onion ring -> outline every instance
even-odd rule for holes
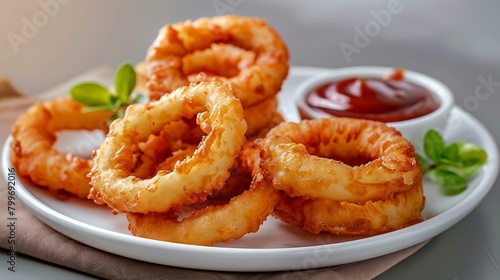
[[[287,47],[278,34],[264,21],[259,19],[228,15],[211,18],[201,18],[195,21],[188,21],[164,26],[146,54],[148,85],[151,99],[156,99],[178,87],[187,85],[189,81],[188,76],[198,69],[214,71],[218,76],[233,75],[238,72],[237,76],[229,76],[226,80],[231,86],[244,107],[249,107],[277,94],[281,88],[282,84],[288,73],[288,64],[289,56]],[[255,58],[252,64],[245,51],[236,52],[236,57],[230,53],[224,58],[214,58],[225,53],[214,50],[213,44],[227,44],[235,48],[239,48],[255,53]],[[217,69],[236,69],[240,71],[217,70],[208,66],[204,66],[203,60],[195,59],[197,57],[202,57],[207,60],[225,63],[224,67]],[[188,56],[184,61],[191,64],[185,66],[183,59]],[[202,51],[202,53],[190,54],[197,51]]]
[[[218,76],[222,81],[229,82],[225,77],[233,77],[238,75],[241,70],[249,67],[256,62],[255,61],[256,54],[252,51],[247,50],[231,45],[214,43],[209,48],[192,52],[182,57],[182,71],[187,77],[189,81],[196,75],[201,72],[205,73],[209,76]]]
[[[298,225],[308,232],[316,234],[324,231],[343,236],[375,235],[403,228],[422,221],[421,215],[425,202],[425,197],[423,196],[422,181],[421,177],[416,180],[413,188],[407,191],[398,193],[392,197],[385,200],[369,201],[362,204],[348,203],[350,202],[328,200],[319,198],[313,199],[305,199],[301,197],[296,197],[284,196],[275,207],[273,214],[281,220],[287,223]]]
[[[128,107],[123,118],[113,122],[110,131],[98,151],[94,152],[94,163],[91,173],[92,188],[88,196],[98,204],[107,204],[115,213],[126,212],[166,212],[174,205],[188,205],[206,200],[207,195],[220,188],[229,176],[229,170],[238,154],[245,138],[246,125],[243,119],[243,111],[241,104],[227,85],[221,81],[215,79],[211,82],[198,82],[190,86],[178,88],[170,94],[163,97],[158,101],[147,104],[135,104]],[[133,160],[134,154],[141,153],[137,143],[143,142],[152,134],[160,133],[165,125],[180,120],[183,116],[189,119],[197,113],[197,121],[201,128],[207,135],[202,139],[193,155],[176,164],[171,172],[160,171],[150,179],[141,179],[130,175],[134,165]]]
[[[372,200],[384,200],[390,198],[396,193],[405,191],[412,187],[421,172],[415,153],[413,145],[396,130],[380,122],[342,118],[327,118],[325,119],[306,120],[299,123],[283,123],[272,129],[264,139],[256,140],[259,146],[263,150],[261,164],[264,174],[271,178],[273,186],[279,190],[283,190],[290,196],[302,196],[308,198],[319,198],[356,203],[362,203]],[[360,158],[365,158],[368,162],[351,166],[343,162],[350,162]]]
[[[82,112],[83,107],[76,102],[69,98],[61,98],[35,104],[19,117],[13,126],[12,131],[13,140],[11,144],[11,161],[20,175],[28,177],[37,185],[45,187],[51,192],[62,198],[68,193],[81,198],[86,198],[90,189],[90,180],[87,176],[91,168],[92,162],[72,154],[61,154],[52,147],[57,138],[56,132],[62,130],[69,129],[73,130],[78,129],[92,130],[97,129],[107,131],[107,120],[111,116],[111,112]]]
[[[133,213],[125,213],[129,224],[129,229],[133,235],[158,240],[188,244],[201,245],[209,246],[219,242],[225,242],[231,239],[238,239],[251,232],[256,232],[260,226],[272,212],[281,195],[260,175],[258,175],[253,177],[250,188],[239,195],[231,199],[229,203],[222,205],[210,205],[194,212],[193,214],[179,221],[178,216],[171,212],[165,213],[151,213],[147,214]]]

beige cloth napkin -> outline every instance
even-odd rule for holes
[[[186,269],[152,264],[119,256],[90,247],[69,238],[52,229],[37,219],[16,200],[16,253],[27,255],[105,279],[249,279],[345,279],[372,279],[423,247],[426,242],[414,246],[391,254],[367,260],[349,264],[318,269],[301,271],[250,273],[218,272]],[[0,77],[0,142],[2,147],[10,132],[11,126],[19,115],[35,102],[33,98],[24,97],[11,85],[7,79]],[[5,237],[9,234],[9,228],[3,225],[0,229],[0,247],[8,250],[9,246]],[[3,176],[0,180],[0,198],[7,198],[7,185]],[[6,200],[2,199],[1,203],[0,220],[7,221]],[[50,95],[42,95],[38,98],[46,99],[58,94],[50,91]],[[100,76],[106,71],[101,69]]]

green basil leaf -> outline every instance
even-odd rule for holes
[[[471,179],[481,168],[487,159],[487,152],[474,143],[460,140],[452,143],[446,147],[443,137],[436,131],[431,129],[424,135],[424,151],[427,158],[417,153],[417,159],[419,162],[423,173],[433,181],[442,186],[444,191],[449,194],[457,194],[463,191],[467,188],[467,181]]]
[[[448,146],[444,149],[438,164],[443,164],[451,166],[455,166],[459,167],[463,164],[460,162],[459,149],[458,145],[456,143],[452,143],[452,144]]]
[[[430,179],[443,187],[447,193],[452,194],[457,194],[463,191],[467,188],[467,184],[466,180],[455,173],[448,170],[440,169],[433,169],[429,174]]]
[[[481,148],[475,144],[470,142],[464,141],[455,141],[457,146],[461,165],[465,167],[470,166],[478,165],[482,165],[486,162],[487,158],[487,153]]]
[[[481,169],[482,165],[483,164],[477,164],[479,165],[475,165],[463,167],[458,167],[448,166],[446,169],[455,173],[466,180],[469,180]]]
[[[443,153],[445,148],[445,144],[443,139],[440,134],[436,131],[432,129],[428,131],[427,132],[424,137],[424,149],[427,156],[435,162],[439,162],[440,159]]]
[[[115,111],[119,109],[123,104],[122,103],[120,100],[116,100],[112,107],[112,110]]]
[[[84,112],[88,112],[105,111],[111,111],[115,109],[114,106],[115,108],[114,104],[106,104],[108,105],[103,105],[91,106],[85,107],[81,110]]]
[[[442,158],[444,158],[449,160],[452,162],[458,162],[460,159],[459,152],[459,148],[457,143],[452,143],[443,150]]]
[[[138,93],[135,97],[132,102],[132,104],[144,104],[149,102],[149,96],[143,93]]]
[[[118,98],[111,94],[110,93],[111,102],[109,103],[115,104],[118,100]]]
[[[115,88],[117,95],[118,99],[124,104],[128,104],[129,97],[133,90],[136,84],[136,74],[133,66],[128,63],[123,63],[118,69],[115,73],[114,79],[115,83]]]
[[[88,106],[92,106],[107,105],[111,103],[111,95],[107,88],[99,84],[95,83],[91,83],[85,82],[87,83],[81,83],[74,86],[70,89],[70,93],[71,97],[79,103]]]

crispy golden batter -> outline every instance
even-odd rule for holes
[[[219,43],[219,44],[214,43],[209,48],[192,52],[182,57],[182,71],[188,78],[189,81],[194,76],[201,72],[208,74],[208,76],[213,75],[217,76],[224,81],[228,83],[228,78],[237,76],[241,70],[249,67],[255,63],[256,53],[252,51],[240,48],[233,45],[223,44]]]
[[[421,170],[415,157],[414,148],[410,142],[403,138],[399,132],[379,122],[345,118],[330,118],[304,121],[300,123],[283,123],[270,130],[265,139],[258,139],[252,144],[248,144],[240,155],[243,165],[253,165],[260,164],[265,177],[269,179],[274,187],[286,193],[275,207],[274,215],[285,222],[298,225],[308,232],[317,233],[324,231],[339,235],[374,235],[402,228],[421,221],[421,214],[425,201],[423,194]]]
[[[107,120],[110,116],[111,112],[82,112],[82,106],[69,98],[61,98],[35,104],[19,117],[13,126],[12,131],[11,160],[20,175],[29,177],[36,185],[48,188],[52,192],[60,196],[69,193],[81,198],[86,198],[90,188],[90,181],[87,175],[91,168],[92,161],[69,154],[62,154],[53,148],[56,138],[56,132],[62,130],[72,130],[79,129],[92,130],[96,129],[107,130]]]
[[[200,71],[223,77],[225,81],[229,83],[242,103],[243,107],[249,107],[277,94],[288,73],[288,66],[289,55],[286,45],[277,33],[261,19],[227,15],[211,18],[201,18],[194,21],[187,21],[165,26],[159,32],[158,36],[149,49],[146,57],[148,85],[152,99],[157,99],[161,96],[189,83],[189,76]]]
[[[307,199],[300,197],[283,196],[279,203],[276,206],[273,215],[285,222],[298,225],[307,231],[313,233],[328,232],[343,236],[375,235],[403,228],[422,221],[421,215],[425,202],[425,198],[423,195],[422,180],[420,176],[415,182],[413,188],[407,191],[396,194],[392,197],[385,200],[368,201],[362,204],[351,203],[343,201],[328,200],[319,198]]]
[[[211,245],[218,242],[225,242],[231,239],[238,239],[251,232],[256,232],[260,226],[272,212],[276,203],[277,203],[281,196],[278,191],[271,187],[262,176],[255,176],[252,181],[250,188],[239,195],[232,198],[227,204],[219,205],[210,205],[196,211],[188,217],[178,220],[178,216],[172,212],[164,213],[151,213],[147,214],[131,213],[126,213],[129,224],[129,229],[133,235],[153,239],[180,243],[200,245]]]
[[[384,200],[396,193],[408,190],[419,176],[421,171],[415,156],[413,145],[393,128],[387,126],[383,123],[364,120],[344,118],[325,118],[327,119],[306,120],[299,123],[283,123],[272,129],[264,139],[257,142],[263,151],[262,167],[265,172],[272,180],[274,187],[280,190],[284,190],[289,196],[300,196],[358,203],[362,203],[371,200]],[[361,164],[356,164],[360,159],[367,161]],[[355,162],[354,166],[347,164]]]
[[[231,175],[226,181],[223,187],[207,197],[207,200],[195,205],[177,205],[171,208],[168,212],[143,214],[127,212],[126,215],[129,222],[129,229],[133,235],[159,240],[189,244],[204,245],[211,245],[218,242],[223,242],[233,239],[238,239],[248,233],[257,231],[260,226],[273,211],[275,205],[281,197],[280,193],[276,190],[263,178],[262,174],[250,171],[255,169],[251,162],[245,162],[245,164],[237,160],[229,171]],[[192,155],[197,148],[180,141],[176,143],[179,149],[174,151],[162,162],[156,165],[156,169],[171,172],[177,163]],[[163,140],[154,139],[153,143],[148,143],[149,149],[155,149],[155,143]],[[153,160],[147,156],[145,160]],[[165,135],[165,140],[170,135]],[[145,165],[153,165],[146,162]]]
[[[89,195],[97,204],[107,204],[115,213],[126,212],[166,212],[174,205],[187,205],[203,201],[215,190],[220,189],[229,175],[229,170],[238,154],[245,139],[244,135],[246,128],[241,104],[227,85],[219,80],[208,82],[198,82],[189,86],[180,88],[152,103],[131,105],[127,109],[124,117],[113,122],[106,138],[94,156],[94,163],[91,173],[92,188]],[[171,172],[161,171],[149,179],[141,179],[130,175],[134,167],[134,156],[141,153],[138,143],[146,141],[150,135],[160,133],[166,124],[177,121],[184,117],[190,119],[198,113],[196,120],[202,131],[206,133],[193,155],[176,164]]]
[[[264,128],[268,127],[275,121],[277,112],[278,103],[277,96],[269,97],[263,100],[258,103],[248,107],[244,107],[244,118],[247,124],[247,131],[245,135],[247,137],[253,137]],[[202,134],[197,126],[192,130],[188,130],[184,122],[180,121],[177,123],[171,125],[165,129],[170,131],[166,134],[172,133],[177,134],[183,133],[197,137],[197,136],[201,137]],[[137,88],[142,90],[144,92],[148,92],[146,85],[147,80],[146,67],[146,62],[141,62],[135,67],[138,78],[137,81],[138,81]],[[205,71],[197,71],[207,73],[209,69],[205,69]],[[221,52],[221,58],[225,52]],[[205,67],[210,67],[210,63]],[[228,80],[218,77],[222,80]],[[223,70],[227,72],[231,70]]]

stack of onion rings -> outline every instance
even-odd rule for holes
[[[421,221],[420,214],[423,208],[425,200],[422,189],[422,174],[415,156],[413,145],[397,131],[379,122],[342,118],[331,118],[303,121],[299,123],[283,123],[272,129],[264,139],[256,140],[257,146],[262,149],[260,163],[265,177],[272,181],[273,187],[283,191],[287,194],[276,207],[274,214],[286,222],[297,224],[312,233],[326,231],[341,235],[372,235],[404,227]],[[359,159],[365,160],[359,165]],[[353,167],[344,162],[353,163]]]
[[[68,194],[72,194],[80,198],[86,198],[90,189],[90,180],[87,176],[92,166],[91,160],[81,158],[73,154],[60,154],[53,146],[57,139],[56,132],[63,130],[75,130],[79,129],[90,130],[97,129],[107,131],[107,119],[111,116],[111,112],[82,112],[82,106],[69,98],[61,98],[35,104],[17,119],[12,129],[13,140],[11,146],[11,161],[20,175],[29,177],[35,184],[46,188],[60,197],[64,197]]]
[[[180,86],[185,86],[196,77],[198,73],[204,73],[207,79],[216,76],[231,86],[242,104],[245,111],[245,119],[248,125],[246,137],[252,137],[262,128],[268,127],[272,120],[277,107],[276,97],[288,73],[288,66],[289,54],[286,45],[277,33],[261,19],[235,16],[230,15],[211,18],[201,18],[197,20],[177,23],[163,27],[147,53],[146,61],[138,65],[137,70],[147,72],[141,75],[149,90],[150,98],[154,100]]]
[[[287,223],[295,224],[312,233],[327,232],[339,235],[374,235],[398,229],[419,222],[425,199],[422,188],[422,176],[412,145],[395,130],[381,123],[356,119],[337,118],[287,123],[279,113],[277,95],[288,72],[289,55],[286,45],[276,32],[260,19],[232,16],[210,18],[205,18],[165,26],[149,49],[145,61],[136,65],[137,89],[149,93],[152,103],[130,105],[123,118],[114,121],[106,138],[91,160],[81,159],[72,155],[62,156],[52,148],[56,131],[63,129],[108,129],[106,122],[111,112],[82,113],[81,106],[68,99],[55,100],[35,105],[15,123],[13,130],[12,162],[22,175],[58,194],[69,192],[109,206],[114,214],[125,213],[131,234],[142,237],[189,244],[208,245],[240,238],[247,233],[257,231],[270,213]]]
[[[274,208],[281,196],[260,173],[251,177],[251,183],[246,190],[242,189],[240,179],[243,169],[237,167],[236,159],[244,142],[245,123],[241,104],[227,85],[219,80],[215,79],[211,82],[198,81],[187,87],[181,87],[157,101],[143,105],[133,105],[128,108],[123,118],[114,122],[104,142],[94,156],[94,163],[91,174],[92,187],[89,197],[99,204],[106,204],[116,213],[125,212],[129,222],[129,229],[134,235],[149,238],[190,244],[209,245],[231,239],[238,239],[247,233],[256,231]],[[184,118],[190,119],[197,114],[197,123],[205,134],[197,146],[184,142],[194,140],[186,138],[193,129]],[[185,206],[195,206],[200,204],[200,208],[186,217],[179,214]],[[147,151],[162,149],[169,150],[148,155]],[[140,158],[141,164],[138,169],[133,158]],[[134,171],[144,179],[133,176]]]
[[[141,213],[156,212],[165,212],[175,205],[192,204],[204,200],[207,195],[220,188],[229,176],[229,170],[239,152],[244,141],[244,134],[246,129],[241,104],[226,85],[216,79],[212,82],[202,82],[186,87],[182,87],[154,102],[147,104],[135,104],[128,107],[124,117],[113,122],[106,138],[94,156],[94,165],[91,173],[93,186],[89,195],[98,204],[106,204],[116,212],[137,212]],[[159,172],[152,178],[142,180],[130,175],[134,165],[134,155],[140,152],[138,143],[146,141],[150,135],[159,133],[166,125],[186,117],[190,118],[197,114],[197,121],[202,130],[206,133],[193,156],[177,163],[171,172]]]

